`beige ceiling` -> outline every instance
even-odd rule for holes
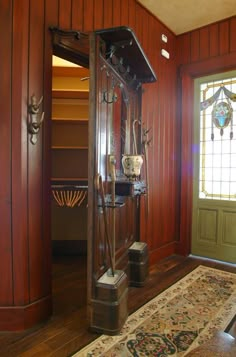
[[[177,35],[183,33],[226,18],[236,15],[236,0],[137,0],[159,19],[163,23]]]

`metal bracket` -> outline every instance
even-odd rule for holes
[[[28,131],[31,135],[31,136],[30,140],[33,145],[35,145],[37,141],[37,136],[39,132],[41,126],[44,119],[44,112],[42,112],[40,119],[38,118],[40,109],[40,106],[43,100],[43,95],[40,99],[38,103],[34,94],[31,97],[31,101],[29,105],[28,106],[29,120],[28,127]]]

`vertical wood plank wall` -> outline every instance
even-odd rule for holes
[[[180,175],[181,179],[180,202],[180,239],[176,251],[185,254],[190,252],[191,226],[192,204],[192,185],[193,179],[192,170],[193,162],[192,158],[193,142],[193,82],[194,78],[216,73],[228,71],[236,68],[236,42],[235,38],[236,24],[236,16],[181,35],[177,37],[177,46],[178,52],[177,61],[180,66],[179,77],[179,95],[178,99],[180,103],[181,141],[181,166]]]
[[[228,67],[228,62],[224,63],[224,56],[230,55],[236,51],[236,43],[234,34],[236,29],[236,18],[235,16],[231,18],[221,21],[184,34],[177,37],[178,63],[182,65],[196,64],[201,62],[203,64],[205,60],[221,58],[222,63],[222,67]],[[205,72],[209,73],[211,70],[209,66],[205,67]]]
[[[0,218],[1,222],[0,257],[0,271],[4,273],[4,278],[1,285],[0,296],[0,305],[13,304],[13,297],[12,264],[11,258],[12,244],[12,236],[11,217],[12,213],[11,202],[12,195],[11,188],[11,161],[12,157],[11,148],[11,98],[12,94],[11,91],[12,73],[11,69],[12,61],[12,6],[11,2],[5,2],[1,7],[0,30],[6,33],[2,40],[2,45],[7,55],[6,56],[2,56],[0,69],[1,81],[0,103],[1,109],[0,134],[0,143],[1,147],[0,152],[0,171],[2,177],[0,183]]]
[[[0,27],[2,35],[0,77],[0,105],[1,109],[0,132],[0,219],[1,223],[0,238],[0,271],[4,273],[0,288],[0,330],[12,330],[28,327],[49,315],[51,290],[50,275],[51,259],[50,255],[49,194],[49,182],[50,160],[48,156],[50,141],[51,83],[51,38],[48,30],[49,26],[59,26],[63,28],[85,31],[124,25],[132,28],[140,42],[158,78],[156,83],[144,86],[143,101],[143,119],[145,128],[150,129],[149,137],[152,141],[148,149],[149,167],[149,213],[145,208],[145,198],[142,198],[141,239],[148,243],[152,263],[177,251],[187,253],[189,249],[184,249],[189,243],[190,221],[189,210],[191,203],[191,172],[183,170],[191,163],[191,123],[188,118],[192,106],[184,100],[192,100],[186,93],[187,88],[191,89],[191,80],[183,75],[188,69],[193,77],[195,72],[204,73],[210,70],[212,63],[216,63],[223,68],[232,67],[232,57],[235,63],[236,42],[233,35],[236,29],[236,22],[234,18],[177,37],[134,0],[0,0]],[[27,123],[27,105],[33,93],[38,98],[44,94],[43,109],[45,113],[45,120],[36,146],[32,146],[26,131]],[[180,99],[177,95],[178,83],[182,83],[183,101],[183,118],[177,115]],[[182,82],[177,82],[177,66],[180,64],[191,67],[182,67]],[[161,47],[170,52],[170,61],[160,56]],[[161,43],[162,32],[168,37],[168,44]],[[180,181],[181,172],[187,175],[186,181]],[[184,244],[178,249],[179,239]],[[181,229],[179,234],[179,220]]]

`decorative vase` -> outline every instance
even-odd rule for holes
[[[142,168],[143,160],[142,155],[134,155],[124,154],[122,158],[122,164],[124,173],[127,178],[131,180],[135,180],[140,176],[141,166]]]

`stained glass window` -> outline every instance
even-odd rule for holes
[[[200,99],[201,103],[200,114],[200,156],[199,189],[199,198],[223,200],[236,200],[236,110],[236,78],[222,80],[200,84]]]

